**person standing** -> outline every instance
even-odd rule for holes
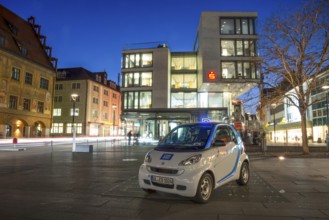
[[[131,129],[127,134],[128,140],[128,144],[130,147],[131,142],[132,132]]]

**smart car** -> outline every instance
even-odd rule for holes
[[[249,180],[249,160],[242,140],[235,128],[229,124],[219,123],[194,123],[190,124],[179,125],[175,128],[159,142],[157,146],[146,154],[144,161],[139,170],[139,186],[146,192],[153,192],[160,191],[179,195],[190,198],[199,203],[207,203],[213,194],[213,190],[231,181],[235,181],[240,185],[246,185]]]

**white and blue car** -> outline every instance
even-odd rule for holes
[[[157,146],[146,154],[144,161],[139,170],[139,184],[142,189],[147,192],[151,192],[160,191],[193,198],[195,202],[204,203],[209,201],[214,189],[232,181],[236,181],[240,185],[246,185],[249,180],[249,160],[247,155],[241,138],[233,126],[221,123],[195,123],[177,126],[168,135],[161,140]]]

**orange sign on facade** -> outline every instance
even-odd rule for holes
[[[217,78],[217,74],[213,71],[209,71],[208,74],[208,79],[211,80],[216,80]]]

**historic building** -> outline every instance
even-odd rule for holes
[[[50,132],[52,113],[53,86],[55,81],[56,73],[57,59],[52,57],[52,48],[46,45],[46,36],[41,34],[41,25],[35,24],[35,20],[32,16],[26,21],[4,7],[0,4],[0,138],[17,137],[25,137],[48,136]]]
[[[258,37],[255,27],[257,13],[253,12],[202,12],[193,51],[179,52],[171,52],[168,46],[162,43],[156,46],[148,46],[137,48],[128,48],[122,51],[122,98],[123,112],[121,117],[125,121],[126,129],[138,132],[143,136],[149,136],[160,137],[168,133],[170,129],[181,123],[208,121],[228,121],[234,123],[242,129],[243,115],[241,105],[238,100],[239,96],[257,85],[260,80],[257,62],[259,61],[256,48]]]
[[[93,73],[83,68],[66,68],[64,69],[58,69],[56,80],[54,100],[53,119],[51,134],[54,136],[68,136],[72,135],[74,126],[77,135],[88,136],[109,136],[121,134],[121,122],[120,118],[121,108],[121,98],[120,87],[116,85],[116,83],[107,79],[107,72],[97,72]]]

